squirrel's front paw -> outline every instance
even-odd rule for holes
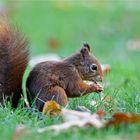
[[[103,87],[101,85],[97,84],[92,84],[91,89],[92,87],[93,92],[97,92],[98,93],[102,91],[103,91]]]

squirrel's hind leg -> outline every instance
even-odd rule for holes
[[[54,86],[56,87],[52,87],[49,94],[48,95],[48,100],[54,100],[55,101],[62,106],[66,106],[68,102],[67,96],[64,89],[58,86]]]
[[[64,89],[63,88],[58,86],[56,86],[52,87],[48,92],[48,89],[46,93],[45,89],[41,91],[40,95],[36,101],[36,105],[39,110],[42,111],[44,104],[46,101],[52,101],[50,100],[55,101],[60,105],[64,107],[67,105],[68,101],[68,99]]]

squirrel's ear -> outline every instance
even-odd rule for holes
[[[82,56],[84,57],[88,55],[89,55],[90,50],[90,46],[86,43],[84,43],[82,48],[80,52],[81,52]]]
[[[84,47],[86,47],[90,53],[90,47],[88,43],[84,43],[83,46]]]

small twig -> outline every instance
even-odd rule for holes
[[[46,102],[42,100],[43,99],[37,98],[38,100],[44,103]]]

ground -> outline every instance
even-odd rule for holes
[[[31,44],[31,56],[43,53],[53,52],[56,53],[62,57],[68,56],[80,48],[83,42],[88,42],[91,46],[92,51],[100,61],[102,63],[107,63],[111,65],[112,69],[111,73],[104,77],[103,83],[107,85],[104,91],[103,94],[111,99],[100,101],[100,96],[94,93],[80,98],[70,99],[68,108],[74,109],[79,105],[85,106],[93,112],[99,109],[105,111],[107,115],[106,120],[115,112],[121,111],[122,112],[134,112],[140,115],[140,85],[139,87],[140,79],[140,51],[137,50],[133,51],[128,49],[128,44],[131,40],[134,41],[140,39],[140,17],[139,19],[140,11],[136,3],[130,6],[126,1],[118,2],[109,1],[102,3],[101,1],[94,4],[85,4],[78,2],[73,3],[44,1],[40,2],[36,2],[18,1],[13,4],[9,1],[6,6],[12,11],[9,15],[11,22],[19,25],[30,40]],[[36,140],[43,139],[66,139],[73,140],[71,139],[79,140],[84,138],[87,139],[97,140],[108,139],[126,140],[130,139],[140,139],[140,124],[136,124],[125,126],[113,127],[106,129],[97,130],[94,128],[87,128],[79,129],[75,128],[55,135],[53,132],[48,132],[40,134],[36,133],[36,128],[40,127],[44,127],[52,124],[56,124],[62,121],[61,117],[50,118],[42,115],[41,113],[26,109],[22,105],[22,100],[21,102],[16,110],[11,109],[10,103],[6,103],[6,107],[0,107],[0,138],[3,140],[11,139],[17,125],[24,124],[27,128],[31,130],[31,133],[25,134],[19,138],[28,140],[32,139]],[[91,106],[90,102],[96,99],[99,103],[95,106]],[[48,46],[51,39],[55,42],[54,48]]]

